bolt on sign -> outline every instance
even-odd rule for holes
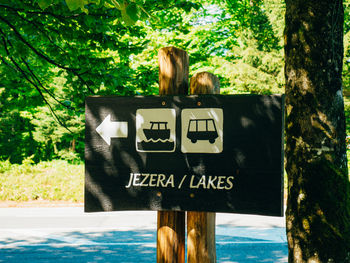
[[[91,97],[86,98],[85,155],[85,212],[129,210],[175,210],[225,212],[282,216],[283,212],[283,149],[284,95],[199,95],[201,96]]]

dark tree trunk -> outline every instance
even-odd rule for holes
[[[286,0],[285,58],[286,94],[287,128],[286,133],[287,144],[286,148],[288,183],[288,200],[286,216],[288,242],[289,248],[289,262],[336,262],[350,262],[350,187],[347,169],[345,138],[345,123],[341,76],[342,70],[343,48],[343,5],[341,0]]]

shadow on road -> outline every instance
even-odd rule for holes
[[[41,230],[35,231],[29,231],[17,229],[12,238],[11,233],[7,232],[7,238],[3,238],[0,231],[0,262],[33,263],[31,262],[41,263],[48,262],[52,263],[67,262],[100,262],[141,263],[156,262],[156,230],[120,231],[109,230],[97,231],[72,231],[58,232],[58,230],[47,232]],[[229,227],[221,226],[216,229],[217,233],[216,237],[217,249],[217,262],[233,263],[266,262],[280,263],[287,262],[287,245],[284,236],[285,228],[257,229],[250,229],[246,227]]]

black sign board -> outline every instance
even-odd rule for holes
[[[199,96],[109,97],[90,97],[86,99],[85,198],[85,212],[127,210],[175,210],[229,212],[281,216],[283,212],[283,146],[284,96],[280,95],[263,96],[259,95],[203,95]]]

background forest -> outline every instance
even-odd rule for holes
[[[116,8],[108,5],[108,1],[75,7],[63,4],[47,6],[47,1],[11,1],[1,0],[0,5],[0,186],[0,198],[9,200],[48,199],[81,200],[83,196],[63,196],[68,183],[75,188],[73,177],[82,185],[82,165],[84,146],[84,101],[86,96],[114,94],[124,96],[158,94],[158,49],[167,46],[175,46],[187,51],[190,58],[190,77],[199,71],[208,71],[217,75],[220,80],[222,94],[254,93],[261,94],[284,93],[284,68],[283,37],[285,4],[281,0],[181,1],[145,1],[140,5],[133,1],[127,5]],[[348,135],[350,131],[350,0],[345,0],[343,89],[345,97]],[[48,191],[28,186],[28,194],[20,191],[18,177],[27,173],[34,179],[36,173],[41,173],[41,183],[47,186]],[[63,173],[72,176],[66,181],[51,183],[49,177],[59,177]],[[5,189],[5,185],[13,190],[12,194]],[[56,190],[51,190],[53,184]]]

